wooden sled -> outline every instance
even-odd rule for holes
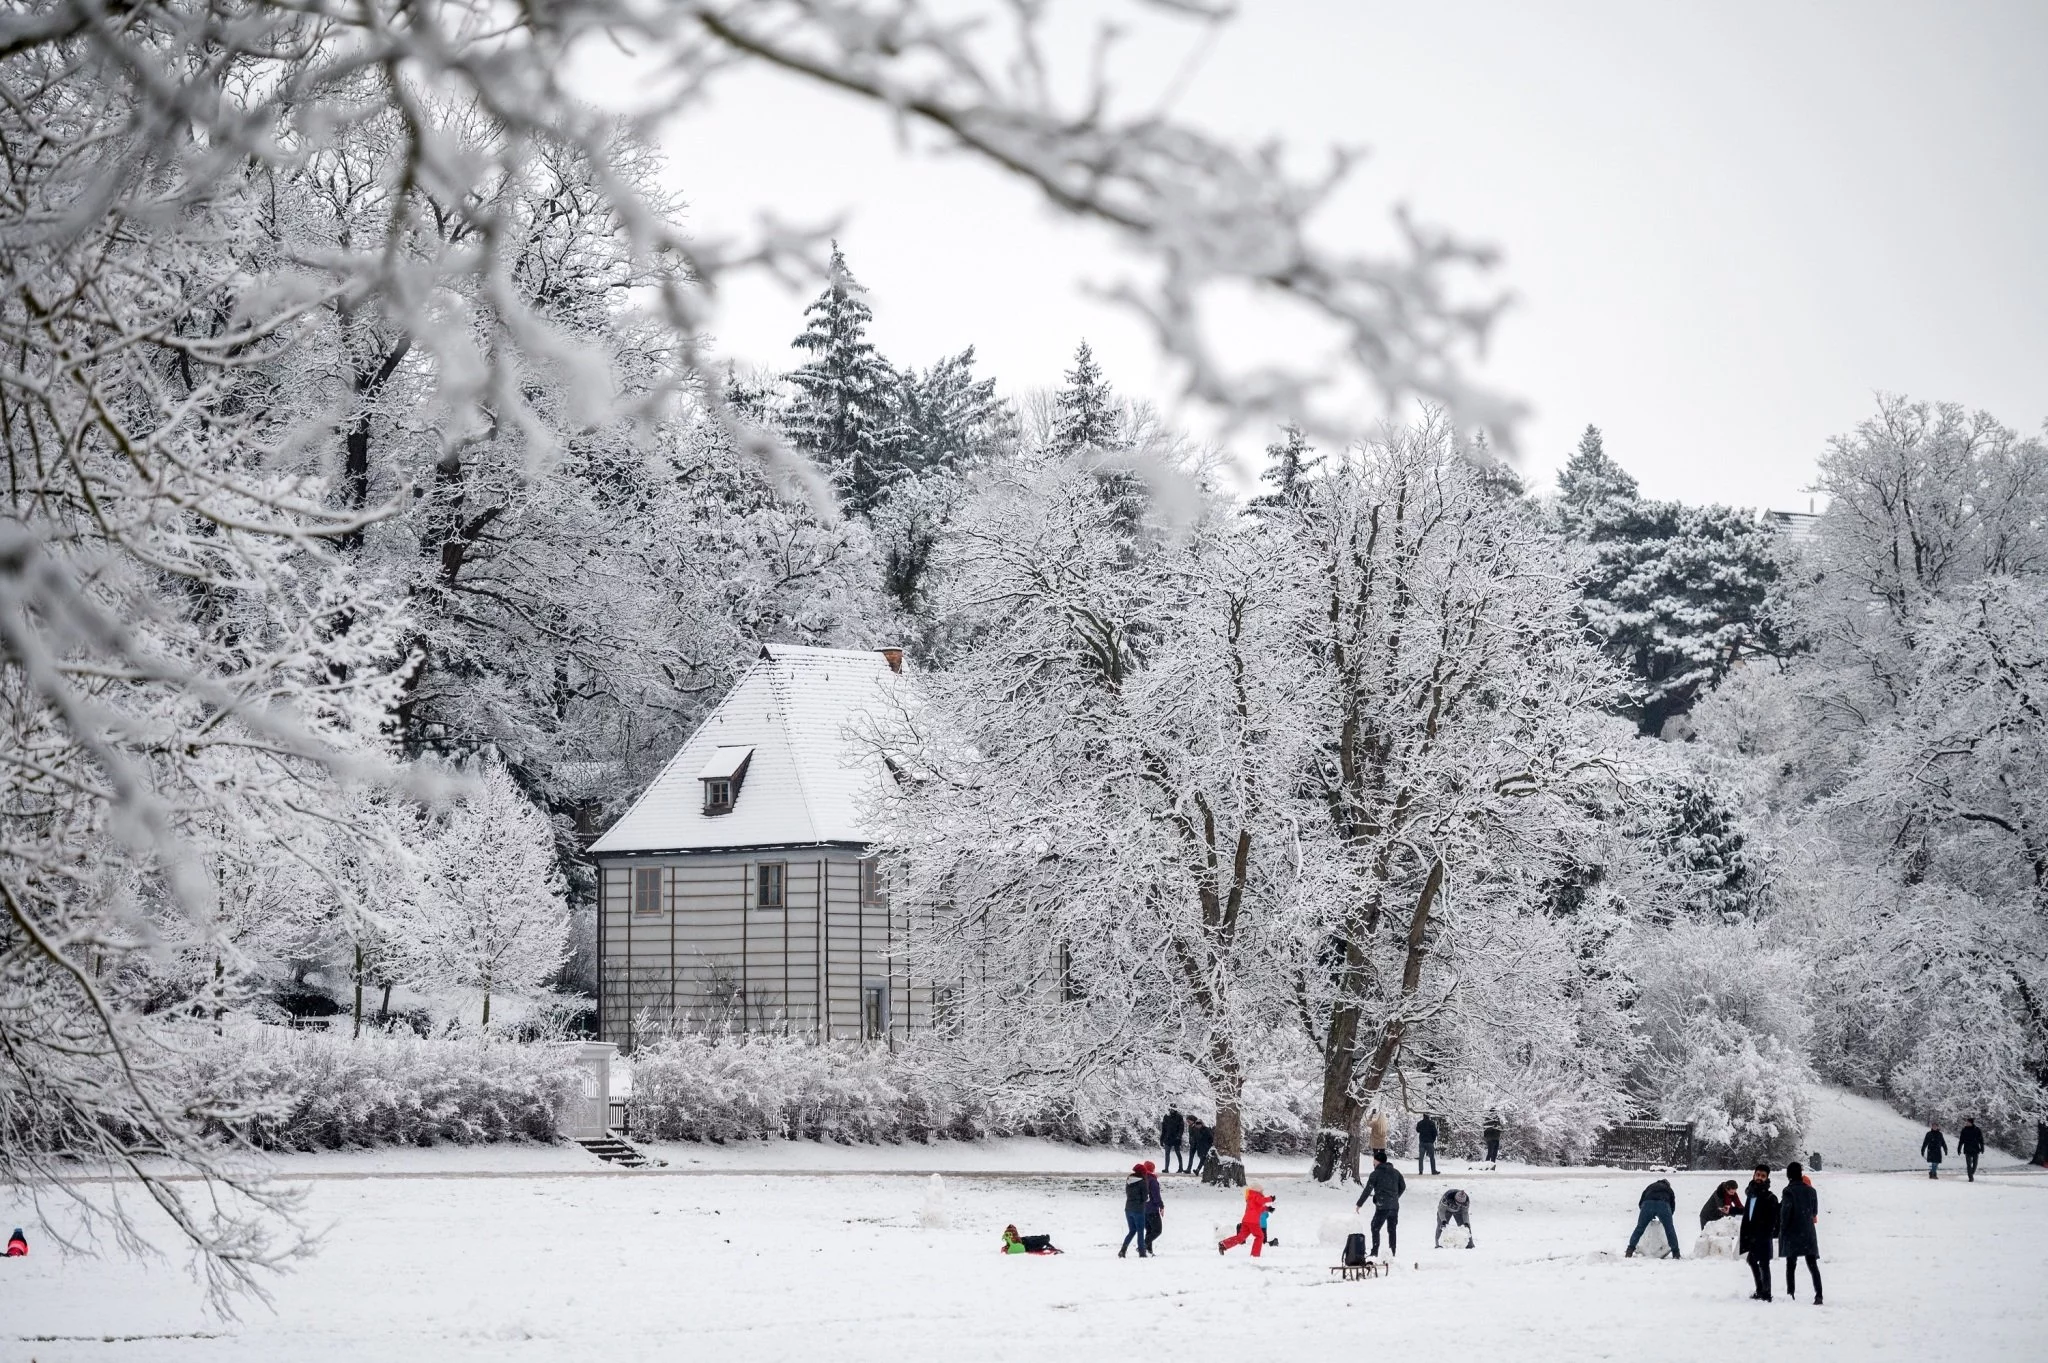
[[[1376,1261],[1369,1260],[1362,1264],[1354,1266],[1340,1264],[1331,1268],[1331,1272],[1338,1274],[1343,1281],[1354,1281],[1381,1277],[1386,1270]]]

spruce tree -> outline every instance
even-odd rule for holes
[[[1297,500],[1307,479],[1311,477],[1322,461],[1299,427],[1290,421],[1282,429],[1282,439],[1265,447],[1269,462],[1259,477],[1274,490],[1254,498],[1251,504],[1254,509],[1278,507]]]
[[[1086,450],[1106,451],[1121,448],[1124,442],[1122,417],[1113,391],[1107,383],[1085,339],[1076,349],[1074,368],[1065,374],[1065,383],[1056,396],[1058,417],[1052,448],[1062,455]]]
[[[1558,477],[1561,510],[1567,529],[1571,530],[1600,515],[1602,507],[1637,501],[1640,493],[1636,481],[1605,453],[1601,433],[1596,426],[1588,424],[1577,447]]]
[[[806,328],[791,344],[812,357],[789,376],[797,392],[787,419],[791,439],[833,476],[849,511],[865,516],[872,510],[897,472],[892,445],[896,433],[892,407],[895,373],[866,337],[873,316],[863,297],[866,291],[852,275],[836,240],[833,244],[828,286],[806,310]]]
[[[906,370],[895,376],[895,454],[906,473],[953,470],[992,453],[1014,434],[1014,418],[1007,404],[995,395],[995,379],[974,376],[975,352],[972,346],[920,372]]]

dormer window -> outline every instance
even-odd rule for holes
[[[699,775],[704,794],[703,812],[708,816],[728,814],[735,808],[753,750],[752,746],[722,746],[716,748]]]

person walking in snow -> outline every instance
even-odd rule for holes
[[[1260,1185],[1253,1183],[1246,1188],[1244,1209],[1236,1233],[1229,1238],[1219,1242],[1219,1255],[1224,1253],[1249,1239],[1252,1244],[1251,1257],[1260,1257],[1264,1243],[1264,1220],[1275,1200],[1264,1193]]]
[[[1391,1164],[1384,1148],[1373,1152],[1374,1166],[1364,1185],[1355,1207],[1362,1209],[1369,1198],[1374,1204],[1374,1213],[1370,1223],[1372,1254],[1378,1256],[1381,1230],[1385,1226],[1389,1255],[1398,1254],[1397,1231],[1400,1199],[1405,1191],[1405,1179],[1400,1170]]]
[[[1383,1113],[1376,1111],[1371,1116],[1368,1123],[1368,1147],[1375,1159],[1385,1158],[1388,1148],[1388,1121]]]
[[[1957,1148],[1965,1160],[1967,1181],[1974,1182],[1974,1174],[1984,1147],[1983,1134],[1973,1117],[1967,1117],[1964,1126],[1959,1130]]]
[[[1175,1107],[1171,1107],[1161,1123],[1160,1138],[1164,1153],[1161,1167],[1164,1172],[1173,1172],[1175,1161],[1179,1159],[1181,1172],[1187,1172],[1187,1162],[1183,1147],[1187,1118]]]
[[[1812,1280],[1814,1305],[1822,1305],[1822,1283],[1818,1263],[1817,1229],[1818,1201],[1816,1191],[1804,1175],[1801,1164],[1794,1162],[1787,1166],[1787,1186],[1780,1205],[1779,1236],[1780,1252],[1786,1263],[1786,1291],[1788,1298],[1796,1297],[1796,1271],[1799,1259],[1804,1257]]]
[[[1489,1110],[1482,1132],[1486,1148],[1486,1161],[1490,1169],[1497,1165],[1503,1129],[1502,1120],[1498,1112]]]
[[[1435,1235],[1435,1247],[1441,1247],[1441,1235],[1446,1226],[1455,1221],[1467,1231],[1467,1248],[1476,1247],[1476,1239],[1471,1232],[1469,1195],[1461,1189],[1450,1189],[1443,1194],[1437,1205]]]
[[[1772,1244],[1779,1230],[1781,1215],[1779,1200],[1770,1188],[1770,1171],[1767,1165],[1758,1165],[1745,1192],[1743,1220],[1737,1247],[1748,1261],[1754,1280],[1753,1300],[1772,1301],[1771,1274]]]
[[[1213,1128],[1198,1117],[1190,1116],[1187,1121],[1190,1160],[1192,1164],[1192,1172],[1199,1174],[1203,1172],[1214,1143]]]
[[[1947,1143],[1938,1122],[1934,1122],[1923,1138],[1920,1149],[1923,1157],[1929,1167],[1929,1178],[1937,1179],[1939,1165],[1944,1159],[1948,1149]]]
[[[2030,1164],[2038,1166],[2048,1166],[2048,1121],[2037,1122],[2036,1144],[2029,1160]]]
[[[1424,1114],[1416,1127],[1418,1139],[1418,1176],[1422,1176],[1424,1160],[1428,1162],[1428,1172],[1432,1175],[1437,1174],[1435,1147],[1438,1136],[1438,1126],[1428,1114]]]
[[[1118,1252],[1118,1257],[1125,1257],[1133,1241],[1137,1240],[1139,1257],[1148,1257],[1150,1253],[1145,1236],[1146,1205],[1148,1196],[1148,1182],[1144,1163],[1134,1165],[1125,1186],[1124,1212],[1126,1217],[1127,1233]]]
[[[1155,1165],[1148,1161],[1144,1165],[1147,1193],[1145,1212],[1145,1237],[1144,1250],[1147,1255],[1155,1252],[1156,1241],[1163,1232],[1163,1192]]]
[[[1676,1203],[1674,1191],[1668,1181],[1659,1179],[1646,1187],[1640,1196],[1638,1221],[1623,1257],[1633,1257],[1645,1230],[1653,1220],[1660,1222],[1666,1236],[1671,1258],[1676,1259],[1681,1257],[1673,1219]]]

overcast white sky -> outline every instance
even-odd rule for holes
[[[1803,509],[1814,458],[1829,435],[1852,428],[1882,389],[1983,407],[2030,433],[2048,416],[2048,2],[1891,3],[1885,0],[1697,4],[1247,0],[1243,15],[1209,43],[1173,107],[1183,116],[1252,141],[1274,135],[1311,150],[1340,141],[1373,149],[1348,210],[1362,239],[1379,236],[1393,203],[1504,251],[1499,280],[1516,296],[1483,373],[1531,404],[1524,473],[1545,481],[1589,420],[1604,428],[1608,447],[1655,495]],[[1122,390],[1163,399],[1167,379],[1137,324],[1085,295],[1084,283],[1113,273],[1114,250],[1094,231],[1064,223],[994,172],[901,151],[879,116],[766,73],[739,81],[668,140],[674,178],[703,231],[741,228],[764,208],[815,220],[845,214],[842,242],[876,312],[875,340],[896,362],[922,364],[971,343],[1009,391],[1054,383],[1085,334]],[[717,339],[736,358],[787,368],[805,297],[756,281],[727,293]],[[1132,93],[1151,99],[1186,62],[1196,28],[1146,28],[1126,54]]]

